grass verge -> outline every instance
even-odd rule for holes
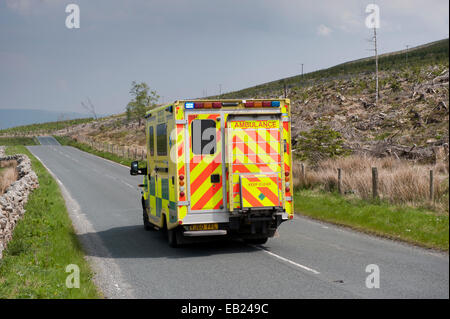
[[[37,144],[34,138],[26,137],[0,137],[0,145],[5,146],[24,145],[35,145]]]
[[[7,154],[23,153],[29,156],[34,170],[38,176],[40,185],[30,196],[26,205],[26,212],[23,219],[19,221],[14,231],[13,237],[4,253],[3,259],[0,260],[0,298],[100,298],[101,294],[92,281],[92,272],[85,258],[80,244],[75,233],[59,188],[56,182],[40,162],[23,146],[11,146],[6,149]],[[80,270],[80,288],[66,288],[66,277],[71,273],[66,273],[66,267],[70,263],[78,266]]]
[[[299,190],[294,194],[295,205],[295,209],[302,214],[312,218],[350,227],[363,232],[389,238],[403,241],[425,247],[447,251],[449,250],[449,216],[440,214],[424,209],[390,204],[383,202],[369,202],[361,199],[347,198],[334,193],[327,193],[318,191],[306,190]]]
[[[68,137],[62,136],[54,136],[54,137],[61,145],[65,145],[74,147],[86,152],[90,153],[103,158],[113,161],[126,166],[130,166],[132,161],[131,159],[123,158],[114,154],[107,152],[103,151],[99,151],[93,148],[86,144],[80,143]]]

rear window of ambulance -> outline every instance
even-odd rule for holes
[[[191,128],[191,136],[192,150],[193,154],[200,155],[212,155],[216,153],[216,149],[217,145],[216,140],[216,122],[213,120],[208,119],[204,120],[193,120]]]

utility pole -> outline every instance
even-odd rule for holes
[[[379,91],[379,87],[378,68],[378,55],[377,44],[377,40],[376,27],[373,28],[374,32],[374,47],[375,53],[376,71],[376,99],[375,106],[378,106]]]
[[[300,84],[304,83],[303,82],[303,73],[304,75],[303,68],[304,64],[302,62],[301,64],[301,75]]]
[[[219,98],[221,95],[221,89],[222,85],[220,83],[219,85]]]
[[[406,64],[408,64],[408,53],[409,45],[406,45]]]

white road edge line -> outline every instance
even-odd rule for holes
[[[94,273],[94,282],[97,286],[107,298],[123,298],[128,299],[135,298],[132,287],[123,279],[120,268],[115,262],[90,222],[87,220],[78,203],[71,195],[56,175],[45,165],[41,159],[30,151],[40,162],[56,181],[60,186],[61,192],[66,203],[66,207],[77,235],[88,234],[95,236],[95,242],[91,239],[91,245],[95,245],[95,248],[89,247],[82,245],[85,250],[85,257],[88,261]],[[93,250],[105,257],[98,257],[93,254],[89,254],[89,250]],[[113,284],[115,289],[111,289],[110,283]],[[106,268],[110,271],[105,271]]]
[[[254,245],[249,245],[251,246],[260,250],[261,250],[270,255],[281,260],[291,264],[295,266],[313,273],[317,275],[321,273],[320,272],[316,270],[300,264],[283,257],[269,251],[264,248]]]

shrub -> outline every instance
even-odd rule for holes
[[[345,155],[349,152],[343,148],[343,139],[340,133],[332,129],[330,126],[320,123],[308,132],[301,132],[297,144],[296,148],[299,159],[303,161],[307,160],[313,163],[322,160],[342,155]]]

